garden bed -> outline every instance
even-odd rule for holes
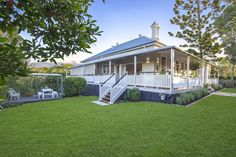
[[[224,87],[221,85],[213,84],[211,85],[207,85],[201,88],[196,89],[192,91],[190,91],[183,93],[179,94],[176,98],[176,104],[181,105],[187,105],[199,100],[210,94],[212,92],[214,92],[222,89]]]

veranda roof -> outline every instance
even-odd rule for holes
[[[178,50],[178,51],[189,55],[204,62],[216,67],[217,67],[216,65],[208,61],[209,60],[201,59],[201,58],[194,55],[175,46],[162,46],[164,47],[156,48],[155,48],[151,50],[138,51],[134,52],[129,52],[125,51],[122,53],[118,53],[111,56],[109,56],[102,58],[102,57],[98,59],[84,63],[81,64],[77,66],[72,67],[71,69],[72,69],[83,66],[97,63],[106,61],[113,60],[118,58],[129,57],[131,56],[144,54],[146,53],[159,52],[167,50],[169,50],[173,49]]]

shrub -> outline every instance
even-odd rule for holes
[[[69,77],[65,79],[64,84],[64,92],[65,96],[76,96],[81,94],[84,90],[86,86],[86,80],[82,78],[78,77]]]
[[[180,105],[186,105],[205,96],[208,95],[208,90],[204,88],[199,88],[201,89],[198,89],[189,93],[183,93],[179,95],[176,99],[176,103]]]
[[[189,93],[190,101],[191,102],[195,101],[195,99],[193,95],[194,94]]]
[[[182,94],[183,100],[182,100],[184,105],[191,103],[190,102],[190,98],[188,93],[184,93],[186,94]]]
[[[1,87],[0,85],[0,99],[4,99],[2,100],[6,99],[7,93],[7,86],[6,85],[2,85]]]
[[[192,92],[193,95],[195,100],[200,99],[202,96],[202,92],[200,90],[196,90]]]
[[[176,99],[176,103],[180,105],[183,105],[182,98],[181,97],[177,97]]]
[[[203,88],[207,89],[208,88],[208,84],[203,84]]]
[[[182,93],[184,94],[180,94],[176,99],[176,103],[180,105],[186,105],[194,101],[195,99],[193,95],[194,94],[188,93]]]
[[[203,97],[208,95],[208,90],[204,88],[200,89],[200,90],[202,94],[202,98]]]
[[[220,84],[212,84],[211,87],[216,91],[222,89],[224,87]]]
[[[128,100],[136,102],[141,100],[141,93],[139,89],[138,88],[134,88],[132,89],[128,89],[127,92],[127,96]]]

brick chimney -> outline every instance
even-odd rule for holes
[[[159,41],[159,31],[160,27],[159,24],[158,24],[154,21],[152,25],[151,24],[152,34],[152,39],[158,41]]]

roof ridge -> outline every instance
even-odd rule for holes
[[[112,48],[106,49],[106,50],[102,51],[103,53],[105,51],[114,49],[116,47],[120,46],[120,45],[123,45],[129,43],[129,42],[133,42],[135,40],[139,39],[139,38],[143,38],[144,37],[154,41],[154,40],[146,36],[139,36],[138,38],[132,39],[128,41],[125,41],[125,42],[121,43],[112,47]],[[100,53],[101,53],[101,52]],[[99,53],[98,54],[99,54]]]
[[[88,58],[80,62],[84,63],[82,62],[87,62],[89,60],[100,56],[104,56],[108,54],[112,54],[117,52],[125,50],[136,47],[150,43],[155,42],[157,41],[153,39],[146,36],[139,36],[139,37],[122,43],[112,47],[112,48],[107,49]]]

